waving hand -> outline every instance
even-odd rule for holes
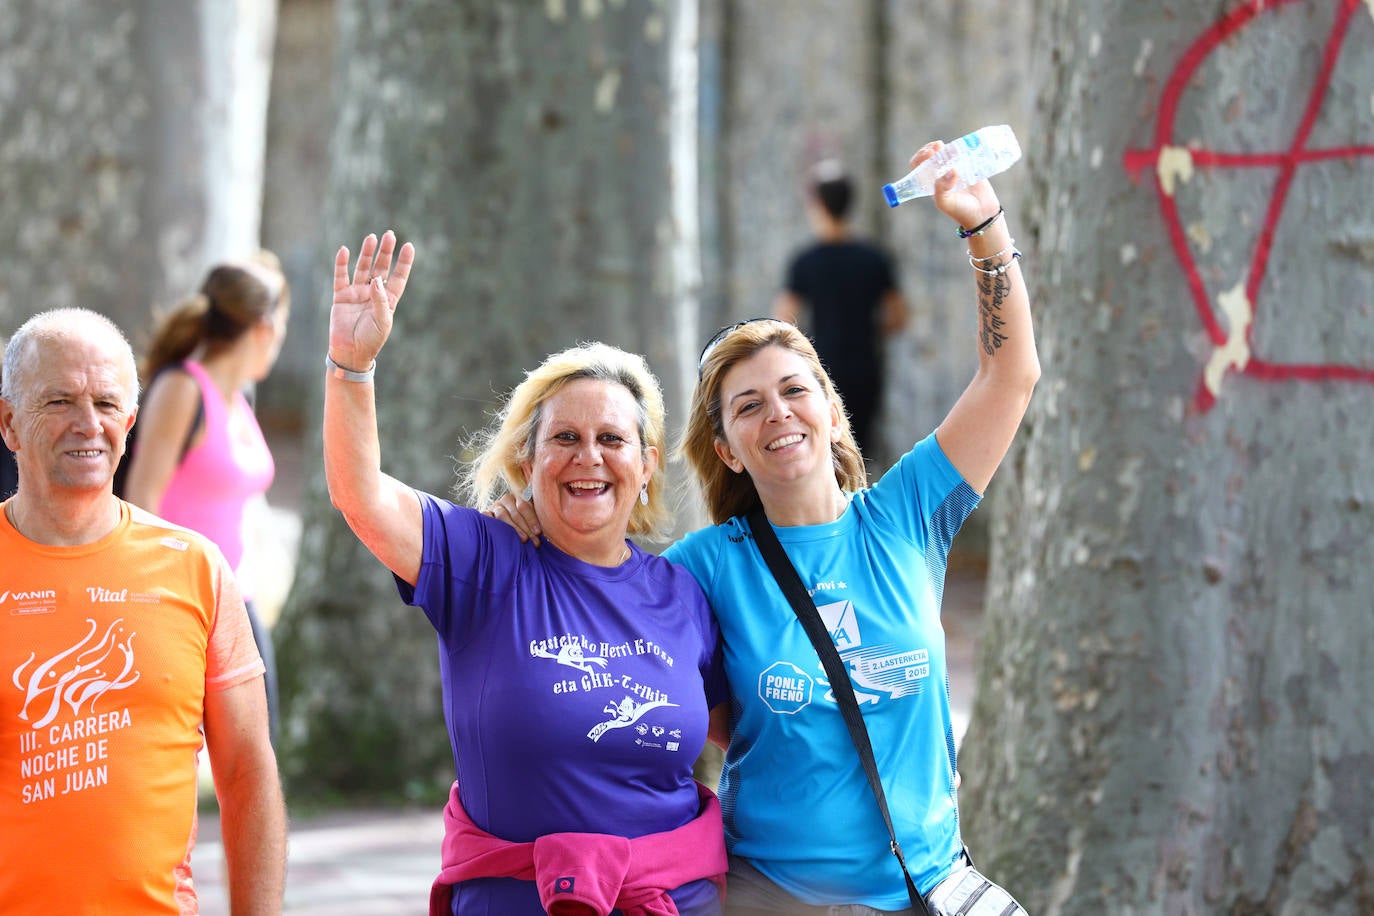
[[[414,257],[414,247],[408,243],[395,252],[395,234],[387,230],[380,239],[370,234],[364,239],[350,282],[348,249],[342,246],[335,256],[333,301],[330,314],[329,358],[346,372],[326,372],[323,426],[324,471],[330,497],[364,545],[394,573],[412,585],[417,581],[422,551],[422,519],[419,499],[414,490],[380,470],[381,450],[377,426],[376,393],[371,370],[392,329],[394,312],[407,283]]]
[[[349,252],[346,246],[339,249],[335,257],[333,302],[330,315],[329,354],[337,364],[355,371],[367,371],[390,334],[395,309],[404,291],[414,259],[414,247],[408,242],[401,246],[399,253],[395,253],[396,237],[390,229],[379,239],[372,233],[363,240],[351,281],[348,274]]]

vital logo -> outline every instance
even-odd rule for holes
[[[89,599],[92,603],[127,603],[129,599],[129,593],[127,589],[113,590],[100,587],[87,587],[86,589]]]
[[[48,725],[66,705],[74,716],[94,712],[97,701],[109,691],[126,689],[138,681],[140,674],[134,670],[133,633],[124,632],[122,618],[116,619],[99,639],[95,639],[98,627],[93,619],[88,618],[89,630],[77,643],[29,669],[36,659],[36,653],[31,652],[29,658],[14,670],[11,681],[25,696],[19,718],[28,722],[36,729]]]

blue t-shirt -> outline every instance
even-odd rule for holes
[[[910,906],[906,887],[871,790],[816,652],[756,547],[746,521],[738,517],[687,536],[663,554],[688,568],[702,585],[719,622],[732,694],[732,734],[720,786],[728,846],[784,889],[811,904],[856,903],[892,911]],[[940,604],[949,547],[956,532],[981,499],[949,462],[932,434],[920,442],[871,488],[853,495],[847,510],[834,523],[774,529],[812,596],[848,669],[871,741],[898,837],[917,886],[925,893],[950,872],[962,849],[954,784],[956,765]]]
[[[727,697],[718,648],[718,632],[700,588],[686,571],[633,546],[629,561],[608,569],[578,561],[545,541],[538,548],[520,542],[511,526],[426,494],[420,494],[423,517],[423,557],[415,589],[397,580],[403,600],[422,608],[438,633],[444,709],[456,766],[460,798],[471,819],[486,832],[517,843],[555,832],[590,832],[634,837],[674,829],[695,818],[700,804],[691,769],[706,740],[709,708]],[[455,916],[517,916],[543,914],[533,882],[502,878],[465,881],[452,889]],[[719,913],[716,886],[702,879],[671,892],[682,913]]]

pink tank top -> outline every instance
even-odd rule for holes
[[[228,405],[202,365],[188,359],[181,366],[199,383],[204,413],[205,435],[203,441],[188,450],[173,475],[161,502],[159,514],[168,521],[199,531],[217,544],[232,568],[238,571],[244,552],[243,523],[245,506],[250,499],[265,493],[273,480],[275,470],[273,458],[250,405],[241,392],[235,392]],[[251,593],[247,583],[241,583],[246,597]]]

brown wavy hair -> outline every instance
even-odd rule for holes
[[[747,472],[735,473],[715,452],[714,441],[726,439],[722,420],[720,390],[725,374],[736,364],[770,345],[783,348],[801,356],[829,400],[838,406],[840,435],[831,445],[832,466],[841,489],[854,492],[868,485],[864,460],[855,441],[843,401],[809,339],[792,324],[777,320],[761,320],[741,324],[728,332],[703,355],[691,401],[690,412],[677,452],[692,467],[712,522],[718,524],[736,516],[744,515],[762,504],[753,481]]]

